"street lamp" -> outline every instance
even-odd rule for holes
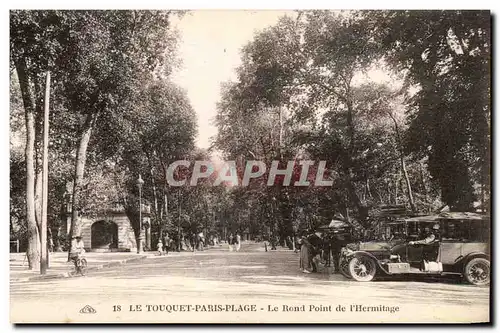
[[[144,182],[140,174],[137,180],[136,184],[138,188],[139,192],[139,243],[137,246],[137,253],[142,253],[143,251],[143,235],[142,231],[143,227],[142,218],[142,189]]]

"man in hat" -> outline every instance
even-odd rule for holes
[[[83,240],[81,235],[77,235],[72,238],[70,256],[70,260],[74,261],[75,266],[75,270],[77,263],[77,259],[85,253],[84,244]]]
[[[311,246],[310,248],[312,261],[312,272],[317,272],[318,270],[318,264],[320,260],[318,257],[321,253],[322,246],[323,242],[322,237],[323,237],[323,233],[318,231],[311,231],[311,232],[307,238],[307,239]]]
[[[433,261],[437,260],[438,248],[439,248],[438,244],[440,239],[439,234],[439,228],[440,228],[439,224],[433,224],[432,230],[427,226],[425,227],[424,232],[424,238],[420,240],[416,241],[410,241],[408,245],[424,245],[422,253],[422,261]]]
[[[440,239],[438,237],[439,229],[439,224],[434,224],[431,232],[430,228],[427,226],[425,227],[424,232],[424,238],[420,240],[416,241],[411,241],[410,240],[409,245],[427,245],[432,244],[436,241]]]

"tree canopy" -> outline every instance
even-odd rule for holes
[[[276,24],[256,33],[241,51],[241,64],[236,70],[236,80],[222,84],[215,122],[218,131],[209,150],[196,147],[196,114],[185,92],[173,83],[170,75],[179,62],[177,51],[178,33],[171,27],[171,17],[179,12],[149,10],[105,11],[39,11],[10,11],[11,96],[11,229],[23,235],[28,245],[30,266],[36,267],[39,246],[43,97],[47,71],[52,75],[51,89],[49,207],[52,237],[57,240],[63,225],[62,218],[69,197],[72,205],[72,232],[79,232],[79,213],[92,215],[117,203],[123,204],[138,238],[138,190],[135,183],[139,174],[145,181],[143,198],[152,208],[152,226],[155,238],[167,232],[176,238],[202,231],[215,234],[247,230],[254,234],[290,236],[302,228],[313,228],[341,215],[357,228],[369,228],[374,224],[370,212],[382,205],[404,205],[412,214],[432,212],[446,205],[456,211],[489,210],[491,141],[491,45],[490,12],[480,11],[301,11],[280,18]],[[285,186],[282,175],[269,187],[267,175],[251,180],[248,187],[231,186],[226,183],[211,187],[209,179],[196,186],[169,186],[166,168],[175,161],[217,160],[215,152],[220,154],[221,163],[234,160],[241,178],[247,160],[261,161],[269,168],[273,160],[283,169],[289,161],[294,161],[293,182],[299,179],[307,161],[314,161],[307,174],[310,186]],[[313,186],[320,160],[326,165],[325,179],[333,186]]]

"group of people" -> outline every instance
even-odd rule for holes
[[[304,273],[312,273],[318,271],[318,265],[321,261],[325,267],[332,266],[331,259],[333,259],[335,272],[339,272],[340,258],[340,252],[342,247],[352,241],[350,235],[342,233],[326,233],[318,231],[315,232],[311,231],[308,233],[303,233],[298,239],[297,244],[300,249],[299,269]],[[433,261],[437,260],[438,252],[438,246],[440,238],[440,228],[439,224],[433,224],[432,229],[428,226],[420,232],[418,240],[408,242],[408,245],[413,246],[423,245],[422,258],[423,261]]]
[[[229,247],[229,251],[233,251],[233,249],[239,252],[241,247],[241,236],[238,231],[236,234],[230,233],[228,237],[227,242]]]
[[[317,272],[318,270],[319,263],[321,263],[326,267],[332,266],[332,258],[333,260],[333,267],[335,267],[335,272],[339,272],[340,256],[341,248],[351,241],[349,236],[342,233],[335,233],[331,234],[318,231],[315,232],[311,231],[308,233],[304,233],[298,237],[297,244],[297,248],[300,252],[299,268],[304,273],[310,273]]]
[[[180,239],[176,238],[171,238],[168,233],[165,233],[164,237],[159,239],[157,245],[157,250],[159,255],[168,255],[169,251],[176,250],[183,250],[194,251],[196,250],[203,251],[205,244],[205,238],[202,233],[195,234],[189,235],[182,235]]]
[[[158,255],[165,255],[169,253],[169,251],[203,251],[206,246],[209,245],[217,246],[220,245],[220,240],[217,234],[213,234],[206,238],[202,231],[198,233],[188,234],[181,235],[180,240],[176,237],[170,237],[168,233],[165,233],[163,240],[160,238],[157,244],[157,249]],[[231,234],[235,241],[234,243],[228,239],[228,244],[236,244],[236,240],[239,239],[238,244],[241,244],[241,238],[238,233],[234,238]],[[240,245],[237,245],[237,249],[239,250]]]

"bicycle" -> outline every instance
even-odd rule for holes
[[[75,265],[75,274],[79,274],[83,276],[85,275],[87,267],[87,261],[84,257],[78,256],[78,257],[74,259]]]

